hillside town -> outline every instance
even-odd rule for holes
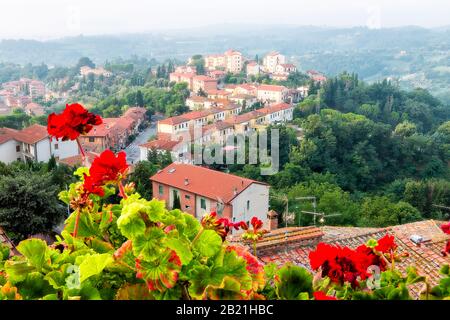
[[[309,256],[321,242],[357,250],[371,239],[391,237],[397,242],[398,252],[409,256],[397,266],[403,273],[411,263],[420,272],[429,275],[429,285],[439,285],[439,266],[450,261],[442,249],[450,238],[440,227],[445,221],[445,215],[432,210],[448,210],[448,206],[435,203],[424,204],[413,197],[421,192],[447,195],[446,184],[431,179],[430,185],[418,187],[415,181],[403,180],[387,187],[395,196],[366,195],[377,179],[367,179],[367,172],[358,172],[359,166],[369,171],[369,163],[379,169],[384,162],[370,163],[374,154],[387,154],[398,146],[398,140],[394,140],[392,149],[383,149],[385,140],[393,139],[406,140],[417,135],[418,129],[408,121],[400,122],[391,132],[374,124],[381,113],[377,108],[381,105],[394,106],[392,95],[376,105],[370,101],[352,110],[359,114],[339,114],[346,108],[351,109],[354,103],[352,95],[341,107],[345,90],[365,90],[356,75],[344,73],[342,78],[329,78],[317,70],[302,70],[279,51],[268,52],[261,58],[247,58],[238,50],[230,49],[223,53],[194,56],[183,62],[162,64],[144,69],[147,79],[134,72],[125,72],[127,64],[114,68],[110,65],[98,66],[88,63],[76,67],[75,74],[47,83],[26,78],[2,83],[0,93],[0,115],[19,119],[13,125],[0,127],[0,165],[13,177],[17,170],[40,170],[66,190],[59,194],[60,200],[82,190],[82,197],[68,202],[68,208],[75,203],[91,204],[84,197],[89,191],[102,198],[106,192],[85,184],[91,176],[76,169],[99,159],[111,149],[113,156],[103,166],[120,166],[115,156],[126,150],[126,169],[109,179],[108,183],[117,183],[118,195],[112,195],[114,188],[106,190],[107,196],[126,205],[129,198],[140,202],[135,208],[144,208],[152,198],[161,202],[150,209],[143,209],[138,215],[164,209],[184,212],[203,227],[215,216],[230,223],[224,229],[223,240],[253,252],[260,263],[280,265],[293,263],[310,271]],[[262,177],[258,170],[269,164],[261,162],[231,166],[212,166],[196,161],[193,150],[196,146],[218,148],[223,151],[238,150],[233,141],[238,137],[247,142],[256,134],[262,134],[273,127],[283,131],[281,170],[273,177]],[[47,130],[47,116],[80,97],[86,98],[89,111],[102,114],[102,123],[81,134],[74,140],[52,137]],[[0,242],[6,245],[15,256],[19,254],[16,244],[8,236],[7,227],[0,225]],[[61,231],[63,224],[60,220],[47,234],[35,233],[26,235],[52,243],[55,239],[48,234]],[[337,171],[336,157],[348,162],[349,173],[338,177],[333,170]],[[112,205],[107,202],[100,204],[109,217],[106,223],[102,211],[100,223],[104,224],[114,222]],[[252,224],[254,233],[259,223],[258,241],[249,242],[243,238]],[[70,189],[68,185],[74,174],[82,177],[82,188]],[[370,143],[374,135],[381,140],[376,153]],[[413,298],[420,298],[420,288],[413,286],[410,293]],[[445,158],[444,151],[437,149],[432,160]],[[356,147],[347,153],[335,147],[342,138],[341,148]],[[426,167],[427,172],[446,166],[443,159],[442,165],[433,163],[433,169]],[[401,192],[407,193],[412,205],[401,199]],[[335,130],[338,125],[340,130],[350,137],[345,140]],[[98,101],[93,98],[102,91],[106,98]],[[377,218],[380,211],[385,215],[388,223]],[[170,234],[172,225],[164,229],[164,235]],[[430,212],[421,215],[418,206]],[[125,177],[131,178],[125,185],[120,184]],[[372,216],[363,216],[365,211],[372,212]],[[370,92],[384,92],[377,87]],[[323,114],[320,109],[330,103]],[[382,169],[378,179],[385,178]],[[402,117],[394,114],[395,122]],[[367,98],[370,93],[360,94]],[[394,160],[385,163],[398,163]]]

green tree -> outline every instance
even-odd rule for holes
[[[57,196],[59,191],[57,186],[52,184],[50,174],[35,173],[23,171],[12,176],[6,176],[0,177],[0,203],[2,203],[0,210],[0,225],[6,230],[12,233],[15,240],[21,240],[31,235],[38,233],[50,233],[55,226],[62,221],[66,213],[64,206],[58,200]]]

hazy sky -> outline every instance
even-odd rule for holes
[[[325,26],[367,26],[373,28],[413,25],[432,27],[450,25],[450,1],[444,0],[238,0],[99,0],[0,0],[0,38],[51,38],[83,34],[88,35],[155,31],[163,29],[186,28],[225,23],[318,25]]]

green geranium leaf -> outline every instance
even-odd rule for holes
[[[144,234],[146,228],[145,223],[139,213],[140,211],[145,209],[145,205],[138,203],[132,203],[123,207],[122,214],[118,219],[117,222],[119,229],[123,235],[129,239],[135,238]]]
[[[6,272],[8,275],[8,279],[12,284],[22,281],[26,278],[27,274],[31,272],[36,271],[36,269],[34,266],[30,266],[26,261],[15,261],[9,260],[5,262],[4,268]]]
[[[277,294],[280,299],[291,300],[299,299],[298,298],[301,293],[307,293],[312,294],[312,276],[306,269],[296,266],[291,263],[288,263],[279,269],[275,277],[276,291]]]
[[[90,277],[97,274],[101,273],[106,266],[113,261],[111,254],[104,253],[106,254],[96,254],[89,256],[85,257],[79,266],[80,278],[81,283]]]
[[[240,283],[236,279],[226,276],[222,282],[219,286],[208,285],[205,290],[205,297],[209,300],[238,300],[243,299],[243,295],[241,292],[241,287]]]
[[[133,252],[135,256],[139,256],[149,261],[155,259],[160,255],[164,248],[162,245],[164,239],[167,235],[161,229],[156,227],[152,227],[147,230],[146,234],[136,237],[133,241],[132,246]]]
[[[176,252],[180,259],[183,265],[187,265],[192,259],[193,255],[190,249],[190,244],[188,241],[180,239],[174,238],[167,238],[165,242],[165,245]]]
[[[212,230],[204,230],[197,240],[194,245],[195,249],[202,255],[207,257],[211,257],[218,253],[221,248],[222,244],[222,240],[220,236],[216,232]]]
[[[74,212],[67,218],[65,222],[65,226],[64,230],[71,234],[73,234],[75,226],[77,215],[79,215],[77,237],[82,237],[101,236],[101,232],[100,232],[98,224],[92,219],[92,215],[83,211],[79,213]]]
[[[29,264],[40,270],[48,263],[49,257],[47,246],[46,242],[40,239],[28,239],[19,243],[17,249],[21,254],[27,258]]]

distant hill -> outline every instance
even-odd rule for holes
[[[333,75],[345,70],[358,73],[364,79],[372,81],[387,77],[399,79],[401,85],[407,88],[420,87],[428,88],[435,94],[450,102],[450,27],[427,29],[413,26],[407,27],[372,30],[364,27],[346,28],[313,27],[305,26],[258,26],[221,24],[203,28],[177,30],[154,33],[120,35],[114,36],[80,36],[42,42],[29,40],[4,40],[0,42],[0,61],[13,62],[23,64],[30,62],[34,64],[44,62],[50,65],[74,65],[81,56],[88,56],[97,63],[121,57],[125,59],[134,55],[161,60],[168,58],[186,59],[193,54],[202,53],[222,52],[232,47],[251,57],[264,55],[267,51],[277,50],[285,54],[303,69],[315,69]]]

